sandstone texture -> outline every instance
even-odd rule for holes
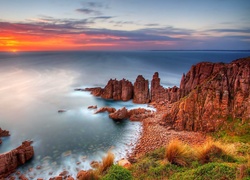
[[[146,81],[142,75],[139,75],[136,80],[134,84],[134,93],[133,102],[135,103],[142,104],[149,103],[150,99],[149,92],[149,83],[147,79]]]
[[[104,99],[109,99],[127,101],[133,98],[133,86],[131,82],[127,80],[123,79],[119,81],[119,80],[114,79],[110,79],[107,84],[103,89],[99,87],[95,88],[87,88],[84,90],[89,91],[95,96],[100,96]]]
[[[114,112],[109,114],[109,117],[112,119],[117,120],[121,120],[129,118],[128,117],[128,111],[124,106],[123,108],[118,110]]]
[[[31,145],[32,142],[28,141],[24,141],[21,146],[20,146],[15,149],[3,154],[0,154],[0,179],[5,178],[16,170],[17,167],[24,164],[34,156],[34,150],[32,146]]]
[[[0,127],[0,145],[2,142],[1,137],[5,137],[10,136],[10,135],[9,131],[5,130],[2,130]]]
[[[250,86],[250,57],[236,60],[228,64],[220,63],[202,62],[192,66],[190,70],[187,74],[183,74],[179,87],[165,88],[161,85],[158,71],[154,74],[151,83],[151,87],[149,90],[149,82],[141,75],[138,76],[134,84],[124,79],[120,81],[111,79],[105,87],[104,89],[96,88],[90,88],[92,93],[102,97],[106,99],[122,100],[125,101],[132,99],[134,103],[144,104],[150,102],[158,111],[164,113],[163,120],[159,123],[162,125],[168,126],[176,130],[201,131],[207,132],[216,130],[228,119],[236,118],[241,119],[243,123],[250,120],[250,100],[249,96]],[[136,116],[128,115],[131,119],[136,120]],[[97,91],[103,93],[93,93]],[[115,113],[110,117],[114,117]]]
[[[120,109],[116,110],[115,108],[109,107],[101,107],[96,113],[108,112],[109,113],[109,117],[114,120],[118,120],[129,119],[132,121],[141,121],[146,118],[151,117],[152,117],[154,113],[153,111],[142,108],[140,108],[128,110],[124,107]]]
[[[116,109],[111,107],[103,107],[99,109],[95,112],[95,114],[105,112],[112,113],[116,111]]]
[[[185,75],[183,75],[180,86],[179,93],[180,99],[166,108],[166,112],[163,120],[163,124],[170,126],[177,130],[200,131],[208,132],[217,130],[227,119],[236,118],[240,119],[244,122],[249,122],[250,118],[250,64],[250,58],[246,58],[242,59],[236,60],[229,64],[217,63],[208,63],[206,62],[197,64],[196,66],[192,66],[191,70]]]

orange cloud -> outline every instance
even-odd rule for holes
[[[0,51],[40,51],[42,50],[46,51],[59,50],[87,50],[91,48],[92,47],[97,47],[112,46],[115,44],[111,43],[92,42],[93,39],[102,39],[105,37],[93,37],[89,36],[89,37],[85,35],[81,36],[78,34],[74,34],[66,35],[68,34],[60,35],[50,35],[46,36],[42,35],[42,36],[37,35],[21,34],[13,32],[6,32],[4,33],[0,33]],[[76,41],[80,39],[79,38],[83,39],[83,43],[76,43]]]

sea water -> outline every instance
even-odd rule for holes
[[[147,105],[142,105],[134,104],[130,101],[126,102],[107,100],[92,96],[89,92],[74,91],[75,88],[95,87],[97,86],[104,87],[110,78],[115,78],[120,79],[125,78],[134,83],[136,77],[140,74],[151,81],[153,73],[157,71],[160,75],[162,85],[165,87],[179,86],[180,81],[182,74],[187,72],[192,65],[202,61],[223,62],[228,63],[238,58],[250,56],[250,51],[148,51],[126,52],[91,52],[36,52],[0,53],[0,127],[10,131],[11,137],[2,138],[4,142],[0,146],[0,153],[4,153],[18,146],[25,140],[32,140],[35,152],[35,156],[30,162],[19,168],[20,171],[27,174],[27,176],[37,178],[46,178],[57,175],[65,169],[72,175],[76,176],[77,171],[81,169],[90,169],[89,163],[94,160],[99,161],[110,148],[118,159],[124,157],[131,152],[140,136],[142,129],[140,122],[131,122],[127,120],[116,122],[109,118],[107,113],[95,114],[93,109],[88,109],[88,106],[95,105],[99,107],[108,106],[114,107],[117,109],[124,107],[131,109],[141,107],[147,108]],[[63,113],[57,113],[61,109],[68,110]]]

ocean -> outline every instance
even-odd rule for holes
[[[11,136],[2,138],[3,142],[0,146],[0,153],[6,152],[20,145],[24,140],[32,140],[35,152],[35,156],[30,162],[19,168],[21,172],[26,173],[28,177],[41,178],[46,178],[57,175],[65,169],[71,173],[74,177],[79,169],[90,169],[89,163],[94,160],[101,160],[102,156],[110,149],[114,152],[117,160],[122,157],[126,157],[127,153],[131,152],[140,136],[142,129],[140,122],[130,122],[128,119],[121,122],[115,122],[109,118],[107,113],[94,114],[95,110],[88,109],[88,106],[97,105],[99,108],[105,106],[111,106],[118,109],[125,106],[129,109],[141,107],[147,108],[147,105],[134,104],[130,101],[126,102],[107,100],[92,96],[89,92],[74,91],[75,88],[95,87],[98,86],[104,87],[110,78],[122,79],[123,78],[127,79],[134,83],[136,77],[140,74],[150,81],[154,72],[159,72],[162,85],[165,87],[179,86],[182,74],[187,73],[191,66],[201,61],[220,62],[228,63],[239,58],[250,56],[250,51],[149,51],[117,52],[92,51],[88,52],[22,52],[12,53],[0,52],[0,127],[10,131]],[[57,113],[61,109],[66,109],[66,113]]]

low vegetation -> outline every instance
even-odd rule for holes
[[[178,140],[173,140],[164,148],[159,149],[144,156],[139,159],[131,168],[133,179],[144,180],[171,179],[175,180],[184,179],[191,180],[195,179],[200,180],[215,180],[220,179],[235,180],[250,179],[250,162],[249,155],[246,156],[246,150],[243,150],[244,156],[238,153],[237,153],[239,146],[235,146],[235,144],[229,144],[223,143],[219,141],[214,141],[210,139],[203,144],[199,146],[190,146]]]
[[[109,171],[107,173],[102,179],[103,180],[131,180],[133,179],[132,175],[130,171],[122,167],[117,165],[112,165],[114,166],[110,167]]]
[[[166,151],[165,156],[168,161],[173,164],[183,166],[187,166],[193,158],[193,152],[190,147],[186,144],[182,142],[177,139],[175,139],[171,141],[170,142],[166,147]]]
[[[235,148],[233,144],[225,144],[219,141],[214,141],[210,139],[211,140],[208,140],[203,144],[202,145],[195,148],[197,159],[203,164],[211,162],[235,162],[233,155],[235,151]]]
[[[241,127],[239,131],[243,132],[231,132],[230,128],[240,126],[239,121],[230,119],[228,121],[232,124],[226,128],[224,126],[222,131],[212,134],[213,139],[207,139],[204,144],[191,146],[177,139],[172,140],[164,147],[160,148],[141,157],[128,169],[119,166],[114,164],[114,156],[110,151],[102,160],[94,170],[86,171],[89,173],[82,173],[82,176],[78,179],[83,180],[87,179],[95,180],[99,179],[104,180],[119,180],[117,179],[128,180],[132,179],[137,180],[160,180],[164,179],[175,180],[183,179],[188,180],[233,180],[250,180],[250,144],[249,139],[244,139],[250,134],[243,134],[249,132],[245,126]]]
[[[99,164],[98,169],[99,174],[105,174],[108,169],[114,164],[114,158],[115,158],[113,153],[109,151],[107,154],[108,155],[102,158],[102,162]]]

